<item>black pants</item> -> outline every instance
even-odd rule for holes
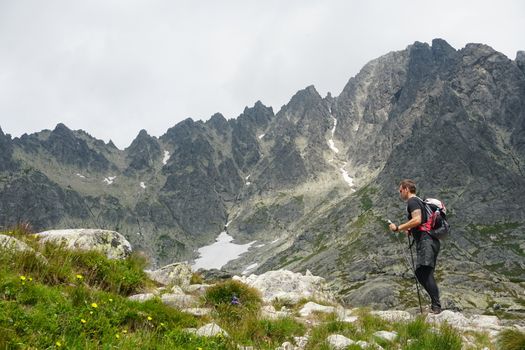
[[[436,282],[434,278],[434,268],[430,266],[419,266],[415,271],[417,278],[419,282],[424,288],[429,295],[431,299],[431,304],[433,309],[437,308],[441,308],[439,297],[439,291]]]

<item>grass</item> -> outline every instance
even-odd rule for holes
[[[9,231],[36,251],[19,253],[0,251],[0,349],[200,349],[238,349],[238,345],[251,346],[257,349],[275,349],[286,341],[293,342],[294,337],[310,334],[307,349],[329,349],[326,339],[331,334],[341,334],[355,341],[362,340],[385,349],[436,349],[453,350],[462,348],[460,333],[446,324],[435,329],[421,318],[408,322],[387,322],[374,315],[367,309],[354,310],[357,321],[353,323],[340,322],[335,314],[316,314],[307,320],[296,318],[298,310],[311,299],[303,299],[295,305],[286,300],[276,300],[273,304],[276,308],[287,307],[293,316],[273,320],[261,319],[261,296],[257,290],[235,280],[224,281],[208,288],[201,300],[201,306],[212,307],[212,315],[199,318],[165,305],[157,298],[142,303],[131,301],[127,297],[132,294],[150,291],[157,286],[143,273],[146,262],[141,256],[133,255],[124,260],[109,260],[102,253],[71,251],[56,245],[39,243],[27,228]],[[500,349],[524,349],[525,334],[515,331],[503,332],[498,340]],[[221,336],[206,338],[188,332],[186,328],[197,328],[214,321],[228,333],[228,337]],[[473,341],[475,349],[486,347],[494,349],[487,334],[472,331],[468,335]],[[399,335],[392,343],[373,336],[376,331],[395,331]],[[203,283],[202,276],[195,274],[192,278],[193,283]],[[308,325],[311,320],[316,326]],[[348,349],[358,349],[355,345]]]
[[[521,332],[516,329],[509,329],[502,331],[499,335],[497,343],[498,343],[499,349],[512,350],[521,350],[525,349],[525,333]]]

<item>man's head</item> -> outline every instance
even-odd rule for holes
[[[416,194],[416,185],[414,181],[409,179],[405,179],[400,182],[399,189],[400,198],[404,201],[406,201],[412,196]]]

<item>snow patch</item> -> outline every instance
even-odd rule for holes
[[[164,151],[163,164],[166,165],[168,160],[169,160],[170,156],[170,155],[169,151],[164,150],[166,151]]]
[[[232,220],[228,221],[225,225],[225,227],[227,227],[231,224]]]
[[[81,178],[87,178],[85,176],[79,173],[76,174],[76,175]]]
[[[104,178],[104,180],[103,181],[107,183],[109,185],[111,185],[114,181],[116,178],[116,176],[112,176]]]
[[[249,175],[244,179],[247,180],[250,178],[251,174]]]
[[[214,269],[212,268],[220,269],[230,261],[234,260],[247,251],[256,241],[241,245],[232,243],[233,237],[229,235],[223,230],[216,239],[216,242],[210,245],[202,247],[198,249],[199,256],[192,265],[192,269],[195,271],[201,268],[206,269]]]
[[[279,238],[275,239],[275,240],[270,243],[273,244],[279,241],[281,239]]]
[[[265,135],[266,134],[262,134],[257,137],[260,139],[262,139]]]
[[[246,182],[246,186],[252,185],[251,184],[251,182]]]
[[[348,173],[344,168],[344,165],[340,170],[342,173],[343,178],[345,182],[347,182],[350,187],[354,187],[353,178],[350,177]],[[355,191],[354,189],[353,191]]]
[[[332,118],[334,121],[334,125],[331,131],[332,138],[328,140],[328,144],[331,150],[332,149],[335,153],[339,153],[339,151],[337,147],[335,147],[335,144],[333,139],[335,132],[337,124],[337,119],[332,116]]]
[[[146,189],[146,186],[144,182],[140,182],[140,186],[144,189]]]

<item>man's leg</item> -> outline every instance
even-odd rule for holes
[[[429,295],[431,299],[431,306],[433,311],[441,311],[441,306],[439,298],[439,291],[434,276],[434,268],[429,266],[421,266],[416,269],[416,275],[420,283],[424,288]]]

